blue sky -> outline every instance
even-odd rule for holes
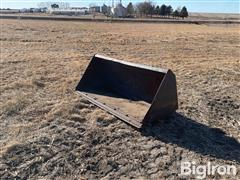
[[[185,6],[187,7],[189,12],[202,12],[223,13],[240,13],[240,0],[164,0],[151,0],[156,4],[160,4],[158,5],[165,4],[170,5],[174,8],[178,7],[179,6]],[[38,2],[59,2],[57,1],[67,2],[72,6],[89,6],[90,3],[93,3],[97,5],[101,5],[104,3],[108,5],[110,5],[112,0],[0,0],[1,9],[2,8],[24,8],[37,7]],[[138,2],[142,2],[145,0],[122,0],[123,4],[126,5],[130,2],[136,3]],[[115,0],[116,3],[120,0]]]

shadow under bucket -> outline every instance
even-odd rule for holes
[[[175,76],[171,70],[158,68],[122,61],[99,55],[94,55],[80,81],[76,88],[77,92],[92,103],[105,110],[129,124],[140,129],[145,123],[148,123],[158,119],[164,118],[173,112],[178,108],[177,95],[176,80]]]

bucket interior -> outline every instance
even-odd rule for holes
[[[123,61],[111,60],[98,57],[93,57],[90,63],[78,85],[76,90],[82,92],[87,93],[87,95],[111,108],[120,112],[127,116],[132,117],[140,122],[142,121],[144,117],[151,105],[153,99],[166,73],[154,70],[133,64],[129,63],[124,63]]]

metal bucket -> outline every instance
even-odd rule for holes
[[[92,103],[105,110],[129,124],[135,127],[140,128],[146,123],[165,118],[170,114],[175,111],[178,107],[177,95],[176,80],[175,76],[171,70],[152,67],[128,62],[114,59],[99,55],[94,55],[80,81],[76,88],[77,92]]]

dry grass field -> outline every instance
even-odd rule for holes
[[[240,14],[238,13],[239,14],[223,13],[191,13],[190,11],[189,16],[189,18],[192,19],[200,19],[204,20],[202,19],[211,20],[209,19],[216,20],[240,20]]]
[[[0,40],[1,44],[0,83],[0,178],[41,179],[62,178],[75,179],[123,178],[147,179],[180,178],[180,161],[194,161],[198,164],[205,164],[209,161],[214,164],[223,164],[236,165],[239,173],[231,179],[240,178],[240,83],[240,27],[236,25],[220,26],[168,24],[134,24],[66,22],[19,20],[1,20],[0,25],[1,29]],[[138,131],[93,105],[76,94],[75,88],[91,57],[95,52],[115,58],[148,65],[172,69],[177,78],[179,109],[170,118],[159,122],[142,130]],[[224,178],[217,175],[207,178]]]

